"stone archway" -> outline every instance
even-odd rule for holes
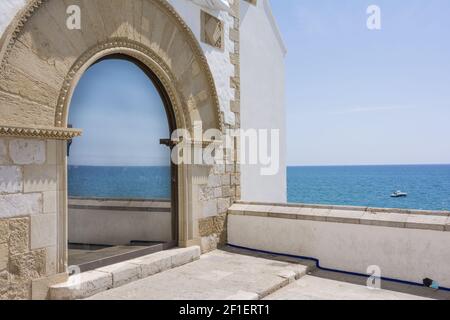
[[[52,0],[32,0],[18,16],[8,30],[1,49],[0,98],[0,133],[4,136],[31,137],[49,141],[57,140],[55,162],[51,164],[57,170],[55,188],[57,199],[57,215],[58,241],[56,254],[47,251],[47,255],[56,255],[57,265],[55,273],[65,272],[67,267],[67,197],[65,141],[80,134],[77,130],[67,128],[68,108],[73,90],[84,71],[93,63],[102,57],[113,54],[125,54],[141,62],[158,77],[167,92],[174,110],[177,126],[192,131],[194,122],[201,121],[204,129],[214,128],[223,131],[223,122],[213,78],[200,46],[189,28],[165,0],[74,0],[70,1]],[[179,227],[179,246],[199,244],[198,212],[202,212],[203,204],[195,185],[208,183],[209,168],[182,165],[178,167]],[[82,14],[82,30],[69,30],[66,26],[67,15],[66,11],[68,4],[80,6]]]
[[[93,59],[115,52],[125,52],[133,56],[138,56],[161,78],[172,98],[177,98],[176,113],[184,116],[185,122],[181,127],[191,129],[191,124],[195,121],[202,121],[204,129],[213,128],[221,129],[223,123],[214,82],[205,57],[197,41],[189,28],[165,0],[118,0],[112,1],[90,0],[81,0],[71,1],[70,5],[78,5],[81,10],[82,25],[80,30],[69,30],[66,25],[67,19],[66,9],[68,5],[64,1],[44,0],[33,0],[16,20],[15,25],[6,37],[1,60],[0,94],[4,107],[0,112],[3,122],[26,126],[66,127],[67,103],[70,99],[71,91],[82,73]],[[16,99],[21,99],[19,106]]]

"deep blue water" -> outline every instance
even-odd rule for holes
[[[399,208],[433,210],[450,210],[450,165],[403,165],[399,166],[363,166],[307,167],[288,167],[288,201],[296,203],[349,205],[391,208]],[[391,198],[390,194],[398,189],[409,194],[407,198]]]
[[[450,165],[424,165],[420,166],[347,166],[325,167],[288,167],[288,201],[294,203],[369,206],[376,207],[421,209],[428,210],[450,210]],[[69,166],[69,195],[83,197],[118,198],[152,198],[165,199],[170,198],[170,167],[105,167]],[[401,190],[409,194],[407,198],[391,198],[390,194],[397,190]]]
[[[68,171],[68,188],[69,196],[80,197],[113,198],[148,199],[170,199],[170,167],[105,167],[83,166],[69,166]]]

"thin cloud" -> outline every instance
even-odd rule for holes
[[[332,112],[329,114],[338,115],[345,114],[366,113],[386,112],[387,111],[409,110],[414,109],[414,107],[412,106],[380,106],[378,107],[356,107],[342,110],[338,111]]]

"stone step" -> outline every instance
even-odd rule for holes
[[[108,290],[119,287],[137,280],[149,277],[158,273],[181,266],[199,259],[201,254],[199,246],[193,246],[195,247],[171,249],[124,262],[101,268],[69,277],[67,282],[50,287],[50,300],[66,300],[83,299]]]

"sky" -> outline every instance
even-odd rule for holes
[[[147,166],[152,165],[165,166],[170,164],[170,151],[164,146],[160,146],[159,139],[170,138],[168,123],[163,103],[154,85],[144,72],[132,62],[117,59],[102,61],[88,69],[80,80],[73,95],[69,112],[69,122],[74,127],[83,129],[83,136],[74,140],[70,150],[69,165],[116,166],[124,165],[133,166]]]
[[[286,82],[288,141],[288,164],[293,165],[403,164],[450,163],[450,0],[371,0],[271,0],[272,8],[288,50],[286,63],[287,77]],[[369,5],[378,5],[381,10],[381,30],[369,30],[365,24],[369,16],[366,12]]]
[[[288,165],[338,165],[450,163],[450,1],[446,0],[338,0],[271,0],[273,10],[288,50],[286,61],[286,98]],[[83,137],[75,140],[71,150],[70,165],[168,165],[169,151],[159,145],[159,139],[169,137],[167,121],[161,100],[152,83],[142,71],[130,61],[108,60],[95,65],[86,72],[77,87],[70,107],[70,121],[74,127],[85,129]],[[381,30],[367,30],[367,6],[377,4],[381,10]]]

